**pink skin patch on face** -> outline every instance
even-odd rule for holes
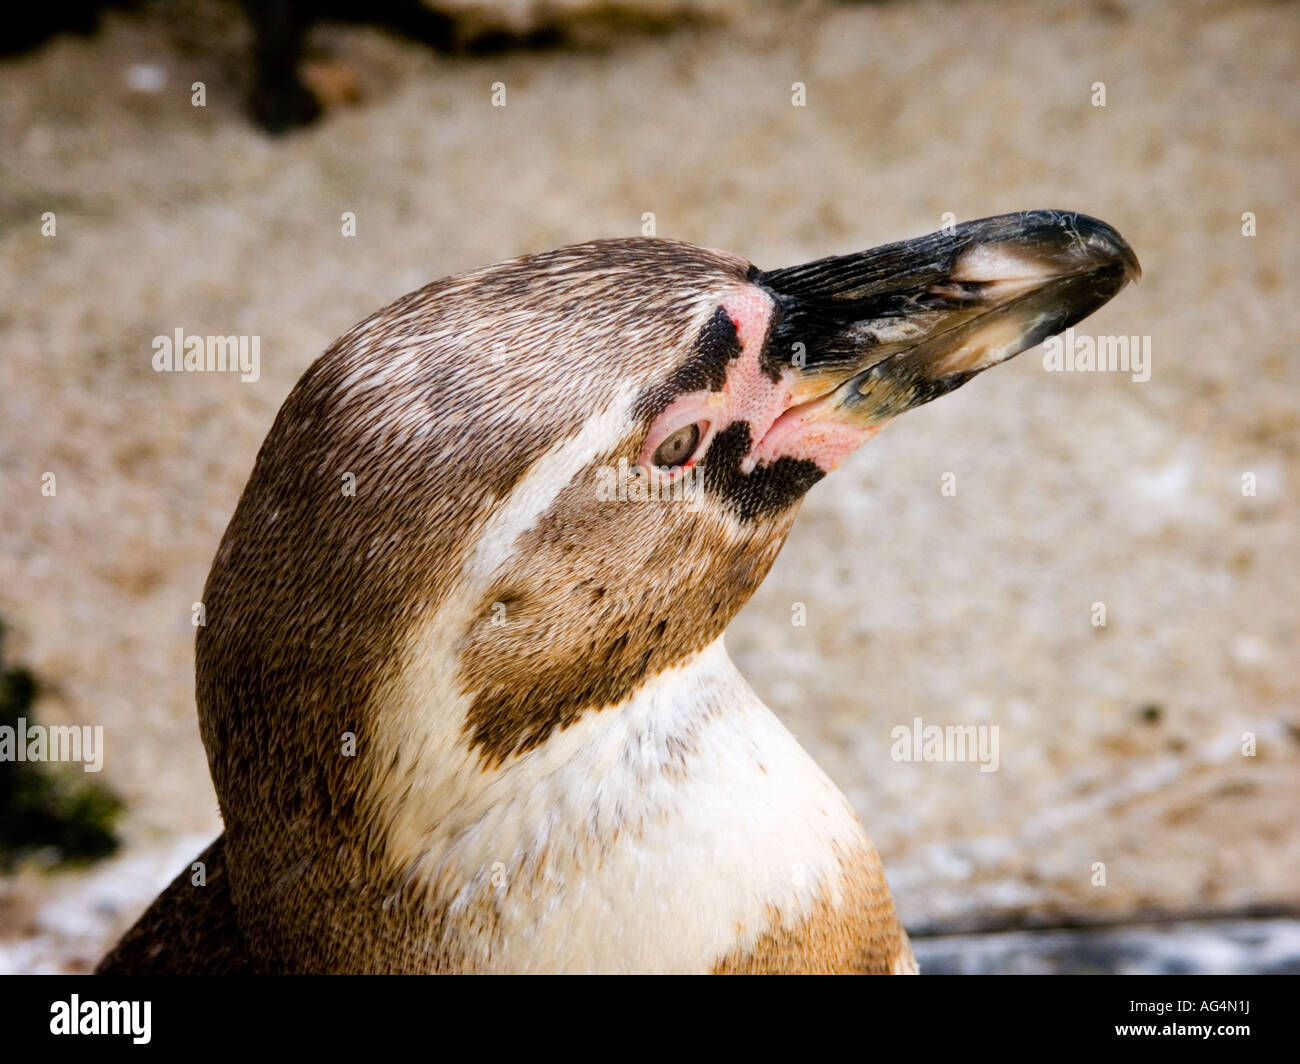
[[[775,382],[763,368],[760,360],[774,308],[770,296],[759,288],[747,286],[722,299],[722,307],[736,327],[741,353],[728,367],[725,383],[719,392],[699,391],[677,397],[657,418],[647,438],[638,464],[651,469],[653,455],[663,441],[685,425],[701,424],[701,437],[690,460],[662,475],[677,476],[706,453],[713,436],[738,420],[749,424],[751,449],[742,461],[742,472],[784,457],[813,461],[825,472],[831,472],[850,453],[877,433],[879,427],[861,428],[841,420],[829,396],[795,405],[794,381],[799,370],[792,366],[784,367]]]
[[[823,472],[830,473],[850,454],[880,431],[880,426],[860,427],[835,419],[829,404],[824,399],[792,408],[781,415],[752,450],[742,467],[745,471],[757,464],[770,464],[782,456],[813,461]]]

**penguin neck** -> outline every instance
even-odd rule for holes
[[[871,846],[846,800],[741,677],[718,639],[699,653],[649,678],[622,704],[591,711],[535,748],[488,769],[467,744],[460,719],[425,675],[388,706],[385,733],[394,735],[394,769],[378,781],[384,856],[394,877],[421,886],[435,909],[491,914],[491,920],[462,919],[455,948],[461,966],[593,970],[617,956],[640,970],[703,969],[735,945],[737,927],[759,932],[774,911],[797,915],[840,884],[843,854]],[[528,951],[512,958],[508,943],[525,943]],[[616,920],[590,916],[593,903]],[[639,943],[640,955],[628,956],[628,942]],[[493,934],[474,929],[491,923]]]
[[[707,761],[720,752],[703,748],[703,739],[720,724],[740,734],[764,735],[766,745],[800,748],[737,671],[720,637],[699,652],[647,678],[617,705],[590,708],[567,727],[556,729],[542,744],[492,764],[470,742],[464,722],[468,700],[442,674],[447,662],[417,656],[403,683],[376,706],[377,729],[395,758],[377,758],[376,765],[393,766],[373,781],[380,788],[375,810],[390,822],[385,843],[389,856],[403,871],[437,858],[473,823],[492,833],[499,846],[527,846],[532,815],[520,818],[522,804],[541,816],[549,800],[557,813],[579,816],[616,831],[618,817],[634,816],[652,801],[653,785],[686,780],[693,773],[707,771]]]

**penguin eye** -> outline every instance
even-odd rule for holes
[[[652,461],[655,466],[662,468],[674,468],[683,464],[693,455],[702,435],[701,424],[693,423],[676,430],[663,440],[655,450]]]

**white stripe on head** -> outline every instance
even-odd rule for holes
[[[538,456],[504,499],[500,500],[479,533],[476,546],[462,573],[472,583],[486,582],[507,560],[518,537],[533,527],[558,496],[591,461],[622,439],[631,424],[631,411],[637,388],[629,382],[622,385],[609,405],[586,420],[579,431]]]

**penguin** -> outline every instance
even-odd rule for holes
[[[1072,211],[1031,211],[968,222],[926,236],[783,269],[761,270],[737,255],[665,239],[609,239],[528,255],[431,283],[359,323],[309,367],[279,410],[221,542],[203,593],[207,624],[196,631],[196,691],[201,731],[225,826],[222,836],[170,885],[99,965],[99,973],[914,973],[917,968],[875,848],[850,803],[746,683],[724,650],[724,629],[767,574],[809,489],[890,421],[1086,317],[1141,274],[1135,253],[1110,225]]]

